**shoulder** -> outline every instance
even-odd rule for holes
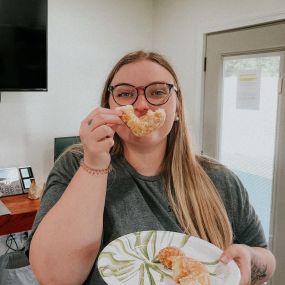
[[[79,167],[80,160],[81,158],[79,154],[67,151],[63,154],[55,163],[49,174],[47,179],[45,189],[41,201],[41,205],[37,215],[39,218],[46,214],[51,207],[57,202],[65,190],[70,181]]]
[[[236,174],[227,167],[218,161],[210,157],[202,155],[202,156],[196,157],[200,164],[211,180],[215,186],[223,201],[228,213],[230,216],[234,214],[233,212],[237,205],[243,205],[248,198],[248,194],[242,183]]]
[[[205,171],[216,170],[221,170],[225,168],[225,167],[222,163],[215,159],[209,156],[205,155],[196,155],[196,158],[199,163],[204,169]]]
[[[56,160],[54,165],[49,175],[48,179],[55,176],[70,180],[78,169],[80,164],[80,160],[82,159],[83,155],[82,153],[76,152],[75,152],[71,150],[66,152],[57,160]]]
[[[253,246],[266,246],[266,243],[262,227],[259,219],[249,200],[248,192],[239,178],[236,174],[224,165],[217,161],[209,157],[202,156],[197,159],[215,186],[222,199],[226,209],[228,216],[233,228],[235,242],[240,243],[244,243]]]
[[[66,152],[56,160],[47,178],[46,183],[45,189],[41,201],[41,205],[46,201],[53,201],[59,199],[62,194],[79,167],[81,156],[77,154],[70,152]]]
[[[199,163],[203,169],[207,174],[215,185],[217,187],[229,186],[230,185],[239,187],[241,183],[237,175],[226,166],[220,162],[208,156],[202,155],[201,156],[197,156],[197,159]]]

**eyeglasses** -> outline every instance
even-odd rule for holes
[[[149,104],[157,106],[165,104],[169,99],[172,93],[171,91],[173,90],[177,93],[177,87],[173,84],[162,82],[154,82],[146,86],[135,87],[135,86],[125,83],[121,83],[113,86],[109,86],[108,90],[111,94],[114,100],[117,104],[122,106],[129,105],[133,105],[137,99],[139,94],[139,90],[143,90],[145,98]]]

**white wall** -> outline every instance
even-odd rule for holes
[[[239,1],[231,0],[170,0],[154,0],[153,23],[153,45],[155,49],[160,51],[167,56],[173,64],[181,81],[182,89],[186,95],[187,111],[189,126],[197,148],[200,150],[202,125],[201,121],[202,117],[201,109],[202,107],[203,64],[204,46],[204,34],[217,31],[257,24],[280,19],[285,19],[285,0],[257,0],[247,1],[243,0]]]
[[[105,79],[111,67],[120,57],[131,50],[152,48],[152,0],[142,0],[138,1],[128,0],[48,0],[48,92],[8,93],[3,92],[0,107],[0,167],[31,165],[36,179],[41,181],[45,179],[53,164],[53,137],[74,135],[78,134],[80,122],[94,107],[98,106],[100,94]]]
[[[219,0],[141,0],[137,1],[129,0],[49,0],[48,63],[48,79],[49,91],[40,93],[3,93],[0,108],[0,167],[19,165],[31,165],[37,179],[45,179],[53,163],[53,138],[59,136],[67,136],[77,134],[81,120],[99,103],[100,92],[108,72],[117,59],[130,50],[152,48],[166,55],[178,73],[186,98],[189,125],[199,148],[201,131],[202,78],[203,37],[204,33],[285,18],[285,0],[255,0],[249,1]]]

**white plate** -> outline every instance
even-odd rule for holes
[[[157,256],[160,250],[167,246],[175,246],[182,249],[185,255],[196,259],[206,265],[210,274],[211,285],[238,285],[240,280],[240,272],[234,260],[225,266],[217,261],[222,252],[220,249],[212,244],[198,238],[180,233],[165,231],[143,231],[129,234],[116,239],[107,245],[100,254],[98,260],[98,266],[100,274],[106,283],[110,285],[117,285],[121,284],[128,285],[176,285],[172,278],[172,271],[164,268],[157,260]]]

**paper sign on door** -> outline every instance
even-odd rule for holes
[[[237,93],[236,102],[236,107],[237,109],[241,109],[258,110],[260,105],[260,80],[261,70],[243,70],[245,71],[240,71],[238,75]]]

